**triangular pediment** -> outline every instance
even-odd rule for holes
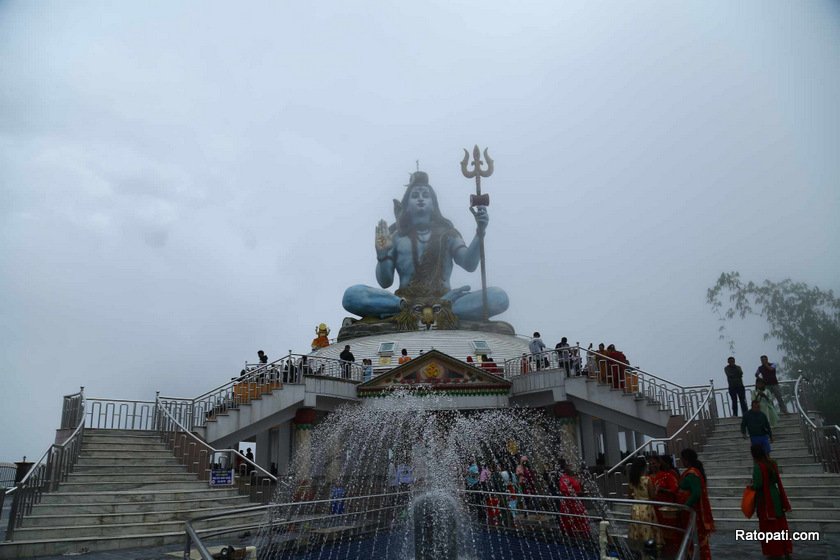
[[[399,389],[423,389],[436,392],[451,392],[485,394],[508,394],[512,383],[500,376],[476,367],[436,350],[432,350],[369,381],[357,386],[357,392],[360,397],[377,395]]]

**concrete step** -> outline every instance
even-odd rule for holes
[[[745,450],[749,452],[751,446],[750,439],[746,438],[722,443],[707,442],[703,450],[714,453],[739,452]],[[771,444],[772,451],[781,450],[799,450],[807,453],[807,446],[805,442],[800,440],[774,440]]]
[[[791,522],[802,519],[805,520],[818,519],[824,521],[833,521],[838,523],[838,528],[840,528],[840,508],[798,508],[792,503],[792,511],[786,513],[787,519]],[[712,506],[714,517],[720,516],[726,518],[735,518],[739,515],[743,516],[739,502],[737,506],[721,507],[716,508]]]
[[[798,499],[801,497],[809,498],[832,497],[840,497],[840,485],[830,486],[795,485],[785,482],[785,489],[788,494],[790,499]],[[731,481],[710,481],[709,490],[710,497],[742,496],[744,488],[749,479],[746,477],[739,481],[735,480]]]
[[[144,523],[77,525],[58,527],[20,527],[15,530],[14,539],[19,540],[35,540],[62,539],[74,537],[114,537],[126,534],[141,535],[153,535],[159,533],[167,533],[184,530],[184,520],[173,520]],[[230,523],[258,525],[264,517],[265,512],[259,510],[258,512],[202,521],[198,528],[211,528],[224,527]]]
[[[135,450],[130,450],[106,448],[104,449],[98,448],[96,449],[82,449],[80,453],[80,459],[107,458],[118,458],[133,459],[139,456],[150,458],[157,458],[174,457],[173,451],[163,448],[143,451],[142,453]]]
[[[202,516],[223,513],[237,507],[243,508],[248,507],[249,503],[247,496],[241,496],[241,500],[234,505],[174,510],[166,510],[145,512],[100,514],[94,513],[84,513],[45,515],[35,515],[27,516],[24,523],[24,527],[31,528],[39,528],[106,525],[136,525],[182,521]]]
[[[820,519],[798,519],[789,521],[789,527],[791,532],[798,531],[816,531],[823,535],[828,534],[837,534],[840,530],[840,521],[828,521]],[[715,516],[715,525],[717,531],[724,531],[731,532],[739,529],[743,529],[749,531],[759,531],[758,521],[755,516],[751,519],[746,519],[741,513],[739,517],[721,517]]]
[[[708,476],[712,477],[729,476],[743,476],[752,477],[753,467],[752,462],[742,461],[744,462],[714,464],[705,467]],[[784,479],[784,475],[793,474],[823,474],[824,470],[821,464],[817,463],[799,463],[791,464],[786,463],[779,466]]]
[[[90,457],[80,456],[76,464],[76,468],[85,467],[95,467],[112,465],[129,466],[158,465],[181,465],[171,452],[167,455],[156,454],[152,457],[140,456],[137,455],[124,457],[103,456],[99,457]]]
[[[120,432],[108,430],[85,430],[84,437],[84,441],[115,440],[126,441],[130,440],[143,441],[155,441],[159,442],[162,440],[156,432]]]
[[[101,436],[120,437],[158,438],[159,438],[159,432],[152,430],[135,430],[113,429],[94,429],[86,428],[84,431],[84,438]]]
[[[739,427],[731,427],[724,428],[718,427],[712,435],[707,440],[711,442],[717,442],[729,439],[740,439],[743,437]],[[797,426],[787,426],[783,427],[777,426],[772,430],[774,438],[787,439],[789,438],[794,439],[798,438],[802,440],[802,430]]]
[[[41,504],[47,505],[76,504],[142,503],[147,502],[183,500],[215,498],[233,496],[237,495],[237,490],[230,488],[212,488],[205,482],[203,486],[193,486],[189,489],[177,490],[159,490],[153,493],[143,490],[118,491],[97,493],[93,494],[89,492],[73,492],[69,491],[46,493],[41,497]]]
[[[836,486],[840,489],[840,475],[831,473],[820,473],[818,474],[788,474],[782,476],[782,481],[785,487],[789,485],[794,486]],[[738,477],[733,477],[714,475],[708,475],[709,485],[712,486],[720,481]]]
[[[128,534],[116,537],[69,537],[58,540],[20,540],[0,544],[0,560],[8,560],[20,558],[30,558],[42,556],[69,555],[76,555],[92,552],[131,548],[148,548],[174,544],[184,544],[184,532],[181,530],[172,532],[149,535]],[[237,531],[254,533],[254,524],[232,524],[228,527],[235,536]]]
[[[186,472],[183,467],[174,466],[166,468],[170,469],[164,472],[152,472],[134,473],[117,471],[89,472],[75,472],[68,476],[68,481],[61,484],[61,487],[73,483],[103,483],[105,482],[123,484],[131,484],[136,482],[153,483],[169,481],[197,481],[197,474]]]
[[[807,497],[799,496],[795,497],[789,496],[790,502],[794,510],[804,509],[819,508],[833,509],[837,508],[837,497],[825,496]],[[740,508],[741,496],[741,492],[737,495],[729,496],[710,496],[710,502],[713,509],[722,508]]]
[[[139,480],[135,478],[133,480],[117,481],[104,480],[80,482],[70,481],[61,483],[56,494],[73,493],[95,493],[129,491],[136,491],[157,492],[163,490],[190,490],[207,487],[208,482],[197,480],[194,474],[191,480],[177,479]]]
[[[97,466],[85,465],[77,465],[74,470],[74,474],[95,474],[104,477],[109,477],[112,475],[127,475],[140,476],[144,474],[167,473],[185,473],[185,468],[174,460],[170,463],[145,465],[121,464],[105,464]]]
[[[699,452],[699,458],[704,464],[721,463],[744,458],[751,460],[751,454],[748,446],[743,448],[722,452],[715,449],[711,449]],[[772,450],[771,455],[773,459],[782,464],[796,457],[800,457],[808,455],[807,449],[779,449],[772,445]]]
[[[166,511],[176,511],[203,510],[217,508],[229,508],[245,507],[249,504],[248,497],[243,495],[231,494],[220,495],[216,494],[201,498],[187,498],[175,500],[125,501],[125,496],[116,496],[124,501],[120,501],[97,503],[80,503],[76,500],[71,503],[47,504],[40,504],[33,506],[32,516],[44,516],[55,515],[60,516],[74,514],[92,514],[97,515],[143,513]]]
[[[136,440],[107,442],[99,441],[90,441],[86,439],[83,443],[81,449],[82,454],[93,451],[135,451],[139,452],[165,450],[169,449],[164,444],[157,441],[134,441]]]
[[[800,426],[801,422],[798,414],[787,413],[789,414],[780,414],[777,426]],[[740,416],[738,417],[732,417],[722,418],[718,420],[717,429],[720,429],[726,427],[735,427],[739,429],[742,419]]]

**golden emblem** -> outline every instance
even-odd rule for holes
[[[431,363],[424,368],[423,368],[422,372],[425,378],[432,379],[437,379],[442,374],[442,370],[440,366],[436,363]]]

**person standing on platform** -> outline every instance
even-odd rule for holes
[[[267,364],[268,362],[268,358],[266,354],[265,354],[263,350],[258,350],[257,354],[258,354],[259,363],[262,364]]]
[[[570,376],[571,368],[570,351],[570,347],[567,341],[567,337],[562,337],[560,342],[555,347],[557,354],[559,364],[565,370],[567,379]]]
[[[746,413],[748,409],[746,402],[745,388],[743,382],[743,372],[741,367],[735,364],[735,357],[728,357],[727,364],[724,369],[728,384],[728,390],[732,404],[732,411],[733,417],[738,417],[738,402],[740,402],[742,415]]]
[[[342,378],[346,379],[350,379],[351,375],[351,368],[350,364],[355,362],[355,358],[353,354],[350,350],[350,345],[346,345],[344,349],[340,354],[339,357],[341,361],[341,368]]]
[[[787,410],[781,392],[777,376],[777,364],[771,363],[766,355],[760,356],[761,364],[756,371],[755,377],[763,379],[767,386],[768,391],[773,394],[779,403],[779,409],[782,414],[786,414]]]
[[[546,347],[540,336],[540,332],[534,332],[532,340],[529,343],[529,349],[535,364],[535,370],[543,369],[543,365],[542,361],[544,357],[542,354],[545,350]]]

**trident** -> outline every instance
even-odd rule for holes
[[[476,144],[473,150],[473,171],[468,171],[469,153],[464,149],[465,156],[461,162],[461,170],[463,175],[467,178],[475,178],[476,184],[476,194],[470,196],[470,211],[475,216],[478,214],[474,207],[479,206],[489,206],[489,194],[482,194],[481,189],[481,177],[489,177],[493,172],[494,168],[493,161],[489,156],[486,147],[484,151],[484,157],[486,161],[486,169],[482,170],[481,152]],[[479,239],[480,245],[480,258],[482,289],[483,316],[485,321],[489,320],[488,311],[484,241],[483,232]]]

